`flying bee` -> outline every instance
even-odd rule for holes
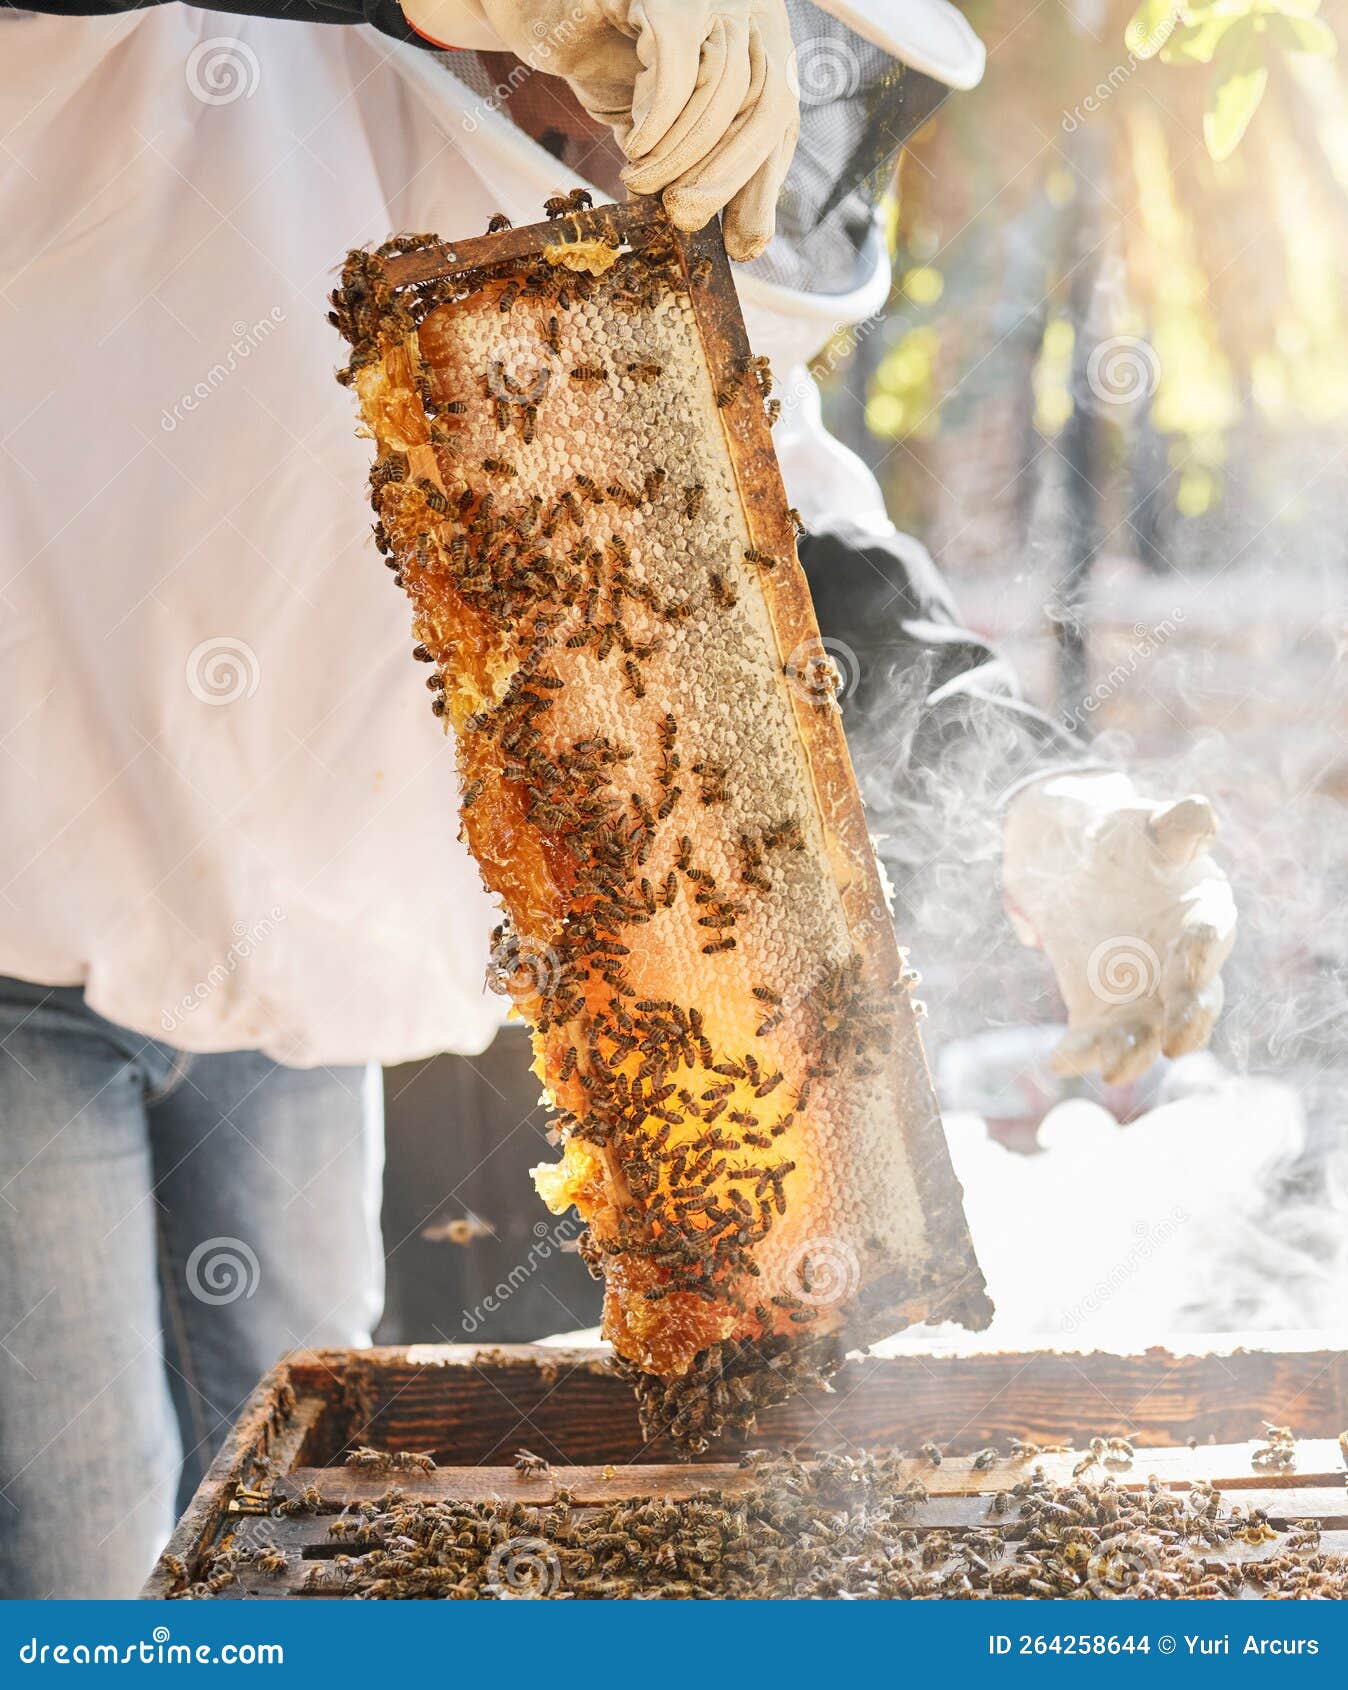
[[[498,1236],[492,1224],[471,1211],[462,1216],[430,1223],[421,1229],[420,1236],[429,1243],[449,1243],[459,1246],[466,1246],[482,1238],[493,1238]]]
[[[921,1445],[921,1453],[932,1466],[939,1467],[942,1463],[942,1451],[933,1441]]]
[[[521,1447],[514,1456],[514,1466],[517,1472],[527,1476],[543,1475],[550,1472],[550,1465],[546,1459]]]

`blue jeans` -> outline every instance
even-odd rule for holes
[[[201,1473],[259,1377],[284,1351],[305,1345],[366,1345],[383,1295],[378,1209],[382,1161],[382,1107],[378,1069],[287,1069],[252,1051],[192,1056],[117,1026],[87,1009],[80,989],[52,989],[0,977],[0,1597],[133,1597]]]

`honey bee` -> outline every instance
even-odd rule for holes
[[[515,465],[508,460],[496,457],[489,457],[482,460],[482,468],[489,473],[500,475],[507,478],[512,478],[518,475],[518,471]]]
[[[517,1472],[529,1476],[546,1474],[550,1472],[550,1465],[546,1459],[522,1447],[514,1455],[514,1466]]]
[[[651,361],[645,362],[630,362],[627,366],[627,373],[642,383],[647,383],[656,379],[663,373],[664,365]]]
[[[743,554],[746,562],[757,565],[766,569],[772,569],[778,561],[776,557],[757,548],[750,547],[745,549]]]
[[[933,1442],[923,1443],[920,1452],[932,1466],[939,1467],[942,1463],[943,1456],[940,1447]]]
[[[722,608],[731,608],[739,601],[736,589],[718,572],[712,572],[709,577],[711,593],[714,602]]]
[[[583,364],[572,368],[569,378],[583,385],[596,384],[607,380],[608,372],[605,366],[597,364]]]
[[[428,507],[438,514],[442,514],[447,511],[448,505],[443,492],[432,482],[427,478],[421,476],[416,483],[417,488],[421,491]]]
[[[293,1516],[302,1514],[317,1513],[322,1505],[322,1497],[317,1487],[311,1485],[303,1487],[297,1495],[289,1498],[280,1504],[278,1512],[284,1515]]]
[[[770,393],[772,386],[772,375],[769,361],[765,355],[754,355],[746,359],[742,367],[745,373],[755,377],[765,397]]]
[[[459,1246],[466,1246],[480,1239],[497,1236],[495,1229],[490,1222],[470,1211],[463,1216],[430,1223],[421,1229],[420,1235],[425,1241],[433,1243],[449,1243]]]
[[[486,232],[492,234],[513,228],[512,220],[502,212],[496,212],[489,219]]]
[[[390,1468],[395,1471],[426,1473],[436,1470],[436,1463],[430,1455],[423,1452],[399,1451],[393,1453],[390,1458]]]

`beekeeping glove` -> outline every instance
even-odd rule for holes
[[[1228,879],[1208,853],[1217,825],[1209,802],[1199,795],[1161,804],[1142,797],[1123,773],[1076,772],[1047,776],[1014,795],[1007,811],[1003,879],[1008,912],[1022,941],[1046,951],[1068,1011],[1068,1031],[1053,1058],[1059,1072],[1081,1074],[1100,1068],[1107,1081],[1125,1081],[1140,1075],[1160,1053],[1175,1057],[1205,1045],[1224,1001],[1220,970],[1234,943],[1236,913]]]
[[[723,209],[726,250],[738,261],[758,256],[772,236],[777,197],[795,146],[799,123],[790,32],[783,0],[402,0],[404,16],[418,33],[445,46],[505,49],[537,70],[564,77],[590,116],[610,124],[629,161],[622,178],[633,193],[660,194],[671,219],[680,229],[697,229]]]

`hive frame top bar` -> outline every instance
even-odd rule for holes
[[[716,221],[690,236],[674,229],[657,200],[641,196],[623,205],[605,205],[450,243],[439,239],[378,260],[382,274],[395,293],[436,283],[460,284],[466,294],[490,278],[557,256],[557,249],[596,241],[623,254],[666,238],[682,271],[707,364],[728,402],[719,412],[724,441],[753,547],[790,562],[762,576],[763,594],[779,662],[806,649],[826,658],[805,577],[796,557],[796,528],[785,494],[730,265]],[[838,709],[822,710],[793,688],[789,702],[821,818],[837,849],[834,862],[845,918],[874,990],[894,997],[898,1053],[927,1102],[906,1133],[932,1257],[946,1268],[926,1307],[908,1309],[901,1323],[954,1321],[975,1330],[988,1326],[992,1312],[963,1211],[961,1190],[953,1170],[890,916]],[[884,1332],[854,1328],[850,1341],[865,1344]],[[899,1309],[865,1299],[875,1313],[895,1319]]]

